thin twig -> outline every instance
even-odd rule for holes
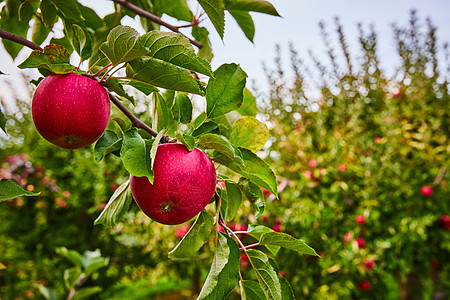
[[[438,185],[442,182],[443,177],[446,171],[446,167],[442,167],[440,170],[433,183],[433,185],[437,186]]]
[[[43,51],[43,49],[41,47],[26,39],[13,34],[6,31],[0,30],[0,37],[4,39],[10,40],[17,43],[21,44],[31,49],[36,50]]]
[[[146,124],[139,119],[124,106],[112,93],[108,91],[108,94],[111,101],[112,102],[131,120],[133,127],[139,128],[149,133],[153,136],[155,137],[159,134],[158,133]],[[160,141],[160,143],[166,143],[173,142],[171,138],[167,136],[163,136]]]
[[[253,243],[255,244],[251,244],[244,247],[246,249],[247,249],[259,246],[262,244],[259,243]],[[245,250],[242,248],[240,248],[240,250]]]
[[[127,0],[111,0],[116,3],[117,3],[130,10],[139,15],[148,19],[169,29],[174,32],[176,32],[182,34],[177,26],[172,25],[164,21],[160,18],[141,8],[133,4]],[[185,37],[189,39],[190,43],[194,45],[199,48],[203,48],[203,45],[197,41],[194,40],[187,37],[183,34]]]
[[[143,122],[132,113],[104,86],[105,89],[107,92],[111,102],[112,102],[129,118],[132,123],[133,127],[142,129],[147,132],[151,135],[155,137],[159,134],[149,126]],[[168,136],[163,136],[160,141],[160,143],[172,143],[176,141],[176,140],[171,138]],[[98,82],[103,85],[104,85],[104,82],[100,82],[100,79],[90,74],[84,74],[83,76],[87,77]]]
[[[92,76],[96,77],[99,76],[105,69],[109,68],[112,64],[108,64],[108,65],[100,69],[97,73]],[[89,74],[89,71],[88,72]]]

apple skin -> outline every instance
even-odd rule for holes
[[[433,190],[431,186],[422,186],[421,190],[421,194],[426,197],[428,197],[432,195],[433,194]]]
[[[72,73],[66,74],[51,74],[41,81],[34,94],[32,102],[32,114],[34,123],[37,130],[46,140],[60,147],[67,149],[75,149],[87,146],[96,141],[103,133],[108,123],[111,109],[109,97],[106,91],[98,82],[84,76]]]
[[[156,222],[169,225],[181,224],[191,219],[199,213],[210,201],[214,194],[216,185],[216,171],[214,165],[209,157],[203,152],[196,148],[189,152],[183,144],[169,143],[159,145],[157,151],[153,166],[154,176],[153,184],[150,183],[147,177],[141,177],[131,176],[130,181],[131,190],[133,197],[137,204],[144,213]]]

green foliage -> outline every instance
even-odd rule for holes
[[[270,201],[266,206],[266,225],[301,237],[316,249],[321,258],[300,260],[282,247],[278,254],[278,265],[290,282],[297,297],[311,299],[331,299],[352,298],[371,299],[426,298],[439,293],[449,294],[450,286],[445,281],[450,271],[448,267],[450,250],[447,236],[448,232],[443,222],[449,211],[448,166],[450,162],[448,143],[450,136],[448,129],[449,112],[448,75],[447,62],[438,60],[441,54],[436,35],[436,29],[428,20],[424,28],[413,11],[408,27],[393,26],[400,64],[395,68],[396,73],[390,76],[379,67],[382,59],[377,51],[378,41],[375,31],[359,25],[360,59],[358,65],[348,50],[340,23],[335,21],[339,49],[333,49],[329,43],[325,43],[330,65],[325,65],[312,57],[313,68],[290,46],[293,78],[279,76],[284,72],[279,59],[274,69],[266,68],[271,88],[271,98],[260,106],[265,112],[264,120],[270,120],[271,146],[266,159],[286,183],[279,197],[283,205]],[[316,71],[324,79],[319,85],[321,96],[317,100],[312,98],[308,89],[312,79],[306,69]],[[421,194],[421,186],[432,186],[433,194],[427,197]],[[344,53],[343,60],[335,54]]]
[[[1,179],[0,182],[0,190],[1,192],[0,197],[0,201],[4,201],[17,198],[17,197],[24,196],[37,196],[40,194],[27,191],[20,187],[19,185],[12,181],[5,179]]]
[[[208,213],[206,211],[202,211],[198,216],[194,224],[180,242],[173,250],[169,252],[169,258],[174,259],[183,259],[188,258],[194,255],[203,245],[208,238],[211,232],[211,228],[214,224],[214,220],[212,216]]]
[[[239,248],[235,241],[230,237],[220,232],[218,236],[217,248],[211,268],[208,276],[198,298],[199,299],[224,299],[238,283],[239,265]]]
[[[76,73],[92,78],[120,99],[128,99],[130,103],[122,104],[110,93],[110,99],[117,106],[112,113],[123,113],[130,121],[115,117],[93,148],[57,152],[31,130],[30,106],[22,105],[20,114],[9,122],[21,124],[12,132],[26,139],[1,143],[1,148],[32,154],[32,158],[9,156],[4,170],[0,169],[8,180],[2,180],[0,186],[1,200],[9,201],[10,210],[0,211],[0,215],[9,221],[2,223],[1,240],[6,249],[6,274],[0,273],[10,285],[2,289],[9,297],[18,291],[39,292],[47,299],[58,299],[68,293],[67,299],[97,297],[110,299],[116,291],[128,291],[134,284],[111,286],[111,282],[133,282],[139,275],[140,266],[151,282],[154,268],[160,267],[160,275],[172,269],[177,279],[192,271],[193,291],[185,294],[203,299],[223,299],[244,284],[240,271],[241,251],[252,257],[257,279],[263,291],[275,299],[292,299],[292,292],[286,280],[279,276],[276,264],[261,251],[247,249],[238,235],[243,233],[226,226],[242,213],[239,209],[251,207],[249,214],[254,223],[263,214],[265,202],[261,188],[277,194],[277,179],[272,169],[256,152],[262,149],[269,136],[267,127],[256,118],[256,100],[246,88],[247,75],[238,64],[224,64],[212,73],[209,61],[212,56],[207,30],[198,27],[201,15],[194,17],[185,0],[116,2],[115,12],[100,19],[95,11],[75,1],[44,0],[37,3],[26,1],[19,5],[8,0],[2,8],[2,25],[7,20],[12,33],[27,37],[28,27],[17,28],[34,19],[31,31],[32,42],[41,45],[60,18],[64,27],[64,38],[55,39],[41,51],[35,49],[18,68],[37,68],[42,75]],[[187,232],[167,239],[169,231],[173,236],[173,228],[166,229],[144,217],[133,203],[128,176],[145,176],[153,183],[153,165],[159,143],[174,142],[176,138],[190,149],[198,146],[224,167],[218,167],[225,183]],[[222,38],[225,26],[224,14],[228,7],[249,40],[254,38],[254,23],[248,11],[279,15],[268,1],[199,1]],[[280,245],[300,252],[316,253],[303,242],[290,236],[282,241],[267,233],[260,238],[261,248],[271,251]],[[181,27],[192,27],[192,35],[199,40],[194,41],[181,34],[176,26],[168,26],[157,18],[165,14],[193,23]],[[140,15],[142,24],[147,32],[141,36],[133,27],[119,25],[123,17]],[[55,251],[76,265],[69,268],[53,256]],[[3,41],[8,52],[15,59],[20,48]],[[13,275],[25,268],[29,269],[24,280],[16,280]],[[186,258],[200,263],[178,268]],[[205,105],[193,106],[194,97],[185,93],[195,94]],[[37,203],[25,202],[22,196],[37,196]],[[32,259],[22,262],[25,251],[33,251]],[[184,237],[169,255],[162,249],[174,248],[176,239]],[[70,64],[71,58],[77,54],[79,63],[77,67]],[[46,167],[40,165],[37,172],[31,167],[33,163],[45,163]],[[159,25],[163,25],[176,33],[159,31]],[[82,62],[88,60],[89,70],[81,70]],[[208,274],[206,267],[213,252],[214,257]],[[198,41],[205,43],[197,53],[192,44],[199,46]],[[99,248],[113,260],[102,257],[99,250],[87,251]],[[218,231],[214,239],[209,238],[213,227]],[[19,214],[28,219],[18,226]],[[264,271],[270,272],[270,283],[266,282]],[[154,292],[149,289],[142,294],[143,299]],[[199,278],[206,281],[200,290]],[[160,276],[155,276],[154,284],[158,285]],[[141,92],[147,96],[142,98],[135,92]],[[2,112],[0,123],[6,123]],[[94,161],[100,164],[95,167],[89,163]],[[41,195],[32,191],[42,189]],[[99,272],[104,266],[108,271]],[[17,232],[10,231],[21,226]],[[40,78],[32,82],[39,84]]]
[[[128,180],[117,188],[102,211],[98,218],[94,221],[94,225],[101,224],[105,226],[112,227],[118,223],[119,219],[122,215],[129,207],[132,201],[131,192]]]
[[[70,72],[74,70],[74,67],[70,63],[70,56],[68,52],[61,46],[52,44],[45,47],[43,52],[38,50],[34,50],[25,61],[18,65],[19,68],[44,68],[48,70],[53,73],[60,74],[65,74]]]

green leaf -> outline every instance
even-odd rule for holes
[[[190,152],[195,146],[195,138],[189,135],[184,135],[180,133],[178,133],[177,132],[176,137],[180,143],[181,142]]]
[[[245,296],[244,300],[266,300],[266,297],[261,287],[257,282],[249,280],[244,280],[243,283],[243,287],[245,292]]]
[[[108,89],[114,92],[118,95],[127,99],[134,105],[136,104],[136,100],[130,95],[126,92],[121,83],[118,79],[110,78],[109,78],[104,84]]]
[[[64,272],[64,283],[67,289],[69,290],[73,288],[77,283],[81,274],[82,274],[82,271],[80,267],[75,267],[67,269]]]
[[[134,176],[141,177],[146,176],[152,183],[153,179],[153,172],[151,169],[151,162],[149,153],[150,147],[147,152],[147,149],[149,146],[143,138],[139,134],[136,128],[132,128],[124,132],[122,147],[120,153],[121,158],[124,165],[127,170],[130,174]]]
[[[62,14],[66,19],[71,19],[75,21],[80,22],[84,20],[83,16],[82,16],[78,6],[76,0],[52,0],[52,1],[56,7]]]
[[[157,135],[154,140],[151,146],[150,154],[151,162],[151,169],[153,169],[154,162],[156,157],[157,150],[160,143],[161,138],[163,137],[166,132],[166,130],[161,130]],[[153,183],[152,180],[151,183]]]
[[[173,105],[176,93],[176,91],[172,90],[165,90],[165,93],[164,91],[163,96],[166,102],[168,107],[172,107]]]
[[[264,211],[264,208],[265,204],[263,195],[261,189],[255,184],[248,179],[243,177],[241,177],[238,182],[238,186],[246,198],[251,202],[252,208],[257,214],[256,213],[256,218],[259,218],[260,214],[261,216]]]
[[[84,259],[85,267],[85,272],[86,276],[89,276],[96,271],[103,267],[107,266],[109,263],[109,258],[102,257],[100,252],[98,249],[95,251],[85,251],[83,259]]]
[[[245,116],[249,116],[256,117],[257,110],[256,99],[248,89],[244,89],[244,95],[243,102],[241,106],[237,111],[240,115]]]
[[[116,122],[116,123],[119,127],[120,128],[122,133],[126,131],[129,126],[128,126],[126,121],[123,119],[118,117],[115,117],[111,119]]]
[[[120,63],[130,61],[137,58],[142,56],[148,53],[148,49],[147,49],[140,43],[139,34],[136,30],[128,26],[119,25],[110,31],[107,37],[107,41],[100,45],[100,49],[108,58],[114,66]]]
[[[221,232],[219,232],[216,252],[214,258],[210,271],[198,298],[199,299],[225,299],[227,295],[231,292],[238,283],[239,271],[239,248],[235,241]]]
[[[162,60],[169,63],[192,71],[201,73],[212,77],[211,67],[207,61],[197,56],[193,47],[185,36],[179,33],[168,32],[153,30],[140,37],[141,44],[149,49],[147,56]]]
[[[58,300],[62,298],[58,294],[55,290],[48,288],[40,284],[37,284],[36,286],[43,297],[48,300]]]
[[[57,10],[55,6],[51,0],[42,0],[40,3],[40,9],[42,17],[42,20],[44,24],[47,28],[52,28],[55,23],[57,19]]]
[[[20,196],[37,196],[41,193],[35,193],[24,190],[24,189],[14,182],[6,179],[1,179],[0,182],[0,202],[12,199],[14,199]]]
[[[242,202],[242,197],[241,192],[237,184],[234,182],[230,180],[226,180],[225,182],[227,194],[227,204],[225,216],[225,221],[229,222],[233,219]]]
[[[117,137],[117,135],[114,131],[106,130],[102,136],[96,143],[94,149],[94,154],[96,162],[100,162],[104,156],[105,156],[109,153],[120,150],[120,149],[122,145],[122,139]]]
[[[147,83],[134,80],[132,80],[126,83],[123,83],[131,86],[135,88],[141,92],[148,96],[152,93],[155,92],[159,92],[158,88],[154,87],[154,86]]]
[[[235,146],[245,148],[253,152],[261,150],[268,140],[269,136],[269,131],[266,125],[262,123],[254,117],[246,116],[236,120],[232,127],[231,132],[229,138],[230,142]]]
[[[203,134],[214,132],[218,132],[218,125],[216,122],[212,121],[208,121],[204,123],[203,123],[194,130],[192,134],[194,137],[198,137],[202,135]],[[194,128],[196,127],[194,124]],[[202,116],[201,114],[199,117]],[[195,123],[196,119],[194,122]]]
[[[98,286],[90,286],[92,287],[81,288],[76,290],[76,292],[72,298],[72,300],[85,299],[91,299],[91,296],[96,294],[102,291],[102,288]]]
[[[83,268],[84,266],[83,258],[81,254],[74,250],[69,250],[65,247],[60,247],[55,249],[56,253],[66,258],[71,261],[74,265],[80,267],[78,268]]]
[[[287,279],[286,279],[279,274],[278,268],[276,268],[276,272],[278,273],[278,279],[280,282],[281,287],[282,291],[282,299],[285,300],[294,300],[295,298],[293,291]]]
[[[213,55],[211,46],[211,42],[209,38],[209,33],[207,29],[203,27],[197,26],[196,26],[192,28],[192,34],[194,38],[202,44],[202,48],[198,50],[197,55],[202,58],[209,62],[211,62]]]
[[[255,33],[255,26],[252,18],[248,12],[244,11],[232,10],[227,10],[236,21],[238,25],[242,30],[247,38],[252,42],[253,42]]]
[[[211,229],[214,224],[214,218],[207,212],[204,209],[198,216],[195,222],[188,232],[183,238],[180,242],[173,250],[169,252],[168,256],[172,259],[179,259],[188,258],[194,255],[202,246],[211,234]]]
[[[32,26],[31,37],[31,41],[36,44],[40,45],[45,41],[48,36],[49,32],[50,34],[50,29],[46,28],[43,24],[40,18],[36,16],[32,16],[34,21]]]
[[[166,129],[169,123],[169,111],[164,98],[160,93],[154,92],[156,93],[153,93],[154,104],[156,109],[156,117],[154,121],[157,121],[156,125],[157,131],[162,131],[160,130]]]
[[[247,255],[256,274],[259,283],[267,299],[274,300],[282,300],[282,290],[280,282],[278,278],[279,274],[275,270],[270,261],[268,256],[262,252],[258,250],[252,249],[247,250]]]
[[[268,190],[275,195],[277,195],[277,181],[274,173],[268,164],[266,163],[259,157],[251,151],[244,148],[239,148],[241,152],[244,161],[245,167],[242,166],[226,157],[225,155],[217,153],[214,156],[213,160],[219,163],[240,174],[249,179],[256,184]]]
[[[179,20],[188,21],[189,23],[192,19],[192,14],[190,10],[186,0],[152,0],[152,4],[155,6],[157,11],[160,11]]]
[[[132,201],[131,192],[128,180],[117,188],[109,200],[107,204],[101,213],[94,222],[94,225],[102,224],[107,227],[114,227],[123,213],[127,211]]]
[[[288,234],[279,232],[269,232],[271,233],[266,233],[261,236],[260,243],[266,245],[271,245],[283,247],[291,250],[296,251],[301,254],[307,254],[315,256],[319,256],[314,249],[307,245],[303,240],[295,238]]]
[[[126,73],[128,77],[134,79],[145,82],[149,84],[167,89],[197,94],[202,94],[201,83],[193,77],[191,75],[187,70],[179,68],[174,65],[161,60],[149,57],[146,57],[134,60],[129,62],[126,69]]]
[[[1,106],[0,109],[0,130],[1,128],[3,132],[7,133],[6,130],[6,122],[7,120],[3,112],[2,111]]]
[[[220,37],[223,39],[225,24],[225,9],[224,5],[223,0],[198,0],[199,4],[202,6],[209,18],[213,24]]]
[[[34,11],[33,7],[30,2],[26,1],[24,3],[23,1],[19,8],[19,21],[29,20],[32,18]]]
[[[94,29],[92,30],[97,30],[103,26],[104,25],[102,20],[93,9],[90,8],[82,5],[78,2],[78,6],[81,12],[81,13],[85,20],[84,24],[88,27]]]
[[[224,3],[225,7],[227,10],[231,10],[250,11],[263,13],[275,16],[280,16],[276,10],[270,2],[263,0],[225,0]]]
[[[192,112],[193,108],[192,103],[189,97],[185,94],[177,94],[175,98],[174,103],[172,107],[172,111],[174,119],[179,123],[183,123],[186,124],[191,122],[192,116]]]
[[[66,34],[66,36],[65,36],[61,38],[57,39],[53,37],[50,41],[50,44],[56,44],[61,46],[68,51],[69,55],[73,52],[73,48],[71,44]]]
[[[92,54],[92,39],[89,32],[85,29],[76,24],[73,24],[72,27],[73,31],[73,35],[70,38],[72,45],[74,49],[79,55],[81,57],[82,61],[89,59],[89,58]]]
[[[240,165],[245,164],[241,157],[239,151],[228,141],[226,137],[219,135],[210,133],[206,133],[198,137],[197,144],[202,146],[203,149],[212,149],[224,155],[231,160],[236,163]]]
[[[221,116],[233,110],[237,110],[243,101],[243,91],[245,87],[247,75],[240,67],[239,65],[233,64],[222,64],[214,73],[214,78],[210,78],[208,84],[206,92],[207,114],[209,118],[213,118]]]
[[[18,12],[19,7],[18,5],[19,1],[7,1],[12,4],[9,10],[9,5],[4,5],[1,10],[0,15],[0,28],[5,31],[12,33],[18,36],[26,38],[29,27],[29,19],[25,20],[19,21]],[[1,39],[5,49],[14,60],[20,51],[23,47],[23,45],[6,39]]]
[[[258,226],[253,225],[249,225],[248,229],[249,235],[259,240],[263,234],[268,233],[274,232],[271,228],[261,225],[256,225]],[[267,245],[264,246],[271,252],[273,256],[276,256],[280,248],[279,246]]]
[[[32,51],[31,53],[25,61],[21,63],[18,67],[22,69],[27,68],[43,68],[57,74],[64,74],[69,73],[75,69],[70,63],[70,56],[68,52],[60,45],[51,44],[44,47],[43,52],[36,50]]]

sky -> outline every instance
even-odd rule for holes
[[[265,84],[265,78],[262,67],[263,61],[270,65],[275,55],[274,48],[275,44],[280,44],[284,50],[280,53],[287,69],[289,57],[287,49],[289,42],[293,43],[301,56],[308,60],[308,48],[320,58],[325,59],[325,50],[319,32],[318,22],[325,21],[330,32],[334,32],[334,19],[337,15],[341,20],[352,54],[357,55],[357,31],[356,24],[360,22],[367,26],[372,23],[375,27],[379,40],[379,51],[381,58],[381,65],[385,70],[390,71],[396,63],[395,46],[391,28],[391,24],[395,22],[401,25],[406,25],[410,15],[410,10],[415,8],[422,23],[429,16],[438,28],[438,42],[441,46],[445,40],[450,42],[450,19],[447,15],[450,11],[450,0],[380,0],[374,1],[360,0],[273,0],[271,2],[282,17],[277,17],[256,13],[252,13],[255,22],[256,32],[254,43],[249,42],[231,17],[227,14],[224,40],[222,40],[214,30],[211,23],[207,21],[202,25],[206,26],[209,30],[215,56],[212,62],[213,70],[224,63],[234,62],[239,64],[246,71],[250,78],[256,79],[260,86]],[[32,51],[24,48],[16,62],[12,61],[0,44],[0,70],[13,76],[19,72],[24,72],[15,67]],[[95,9],[100,15],[104,15],[112,11],[113,7],[111,0],[81,0],[80,2]],[[140,24],[129,17],[124,23],[136,27]],[[5,79],[0,76],[0,96],[3,89]],[[197,2],[193,0],[187,0],[194,8]],[[336,38],[332,33],[331,38]]]

